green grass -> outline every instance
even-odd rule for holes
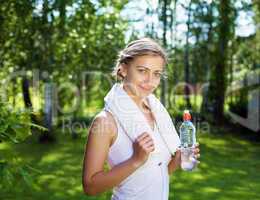
[[[199,137],[201,152],[201,162],[197,170],[191,173],[179,171],[171,178],[171,190],[170,199],[181,200],[209,200],[207,199],[228,200],[236,199],[245,200],[256,200],[260,199],[259,189],[260,187],[260,148],[259,144],[255,144],[236,138],[231,135],[223,135],[201,134]]]
[[[213,135],[208,133],[198,134],[201,151],[201,162],[198,168],[193,172],[185,172],[178,170],[175,174],[171,176],[170,195],[170,199],[179,200],[238,200],[256,200],[260,199],[259,189],[260,187],[260,146],[228,135]],[[0,199],[3,200],[63,200],[84,200],[101,200],[110,199],[111,192],[110,191],[96,197],[89,197],[83,194],[81,183],[81,179],[82,161],[84,150],[86,136],[74,140],[67,134],[57,134],[58,142],[54,144],[38,144],[33,136],[24,143],[14,146],[21,161],[29,163],[33,167],[41,171],[32,173],[33,184],[30,187],[18,180],[13,187],[7,190],[0,191]],[[2,144],[0,142],[0,152],[8,153],[7,148],[13,148],[13,146]]]

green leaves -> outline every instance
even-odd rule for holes
[[[8,143],[18,143],[23,141],[31,135],[31,128],[33,127],[44,131],[47,130],[43,127],[32,123],[30,118],[31,112],[27,110],[17,111],[13,109],[6,103],[0,102],[0,141]],[[10,147],[4,155],[0,150],[0,187],[11,187],[16,181],[18,177],[29,186],[30,186],[32,182],[31,177],[29,173],[32,169],[28,166],[24,165],[17,161],[14,150]],[[38,170],[33,170],[36,171]]]
[[[26,170],[23,168],[19,168],[19,172],[24,182],[29,186],[33,183],[33,181],[30,175],[27,170]]]
[[[4,160],[0,161],[0,188],[8,188],[12,187],[15,183],[19,181],[29,187],[33,184],[33,180],[31,174],[32,173],[41,173],[39,170],[35,169],[30,166],[25,164],[20,166],[17,162],[9,163],[11,162],[3,161]]]
[[[25,111],[21,112],[17,112],[13,110],[7,108],[6,104],[2,103],[1,102],[0,115],[0,136],[2,140],[7,141],[11,141],[15,143],[22,141],[27,138],[31,134],[30,127],[30,117],[29,112]]]
[[[16,111],[10,107],[9,106],[9,105],[0,101],[0,139],[4,141],[10,141],[16,143],[23,141],[29,136],[33,133],[31,133],[31,127],[36,128],[43,131],[46,131],[47,129],[43,127],[36,124],[31,123],[30,114],[31,116],[32,112],[27,110]]]

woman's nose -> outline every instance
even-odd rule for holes
[[[152,74],[151,73],[147,73],[145,77],[145,82],[148,82],[146,83],[152,82]]]

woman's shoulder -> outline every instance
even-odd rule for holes
[[[95,115],[97,116],[95,116],[93,121],[97,121],[97,123],[102,124],[108,128],[111,128],[113,130],[115,127],[116,129],[116,122],[112,114],[109,112],[105,110],[104,110],[100,111],[100,112]]]
[[[117,136],[117,125],[115,120],[112,114],[109,112],[105,110],[103,110],[101,111],[95,115],[95,116],[92,123],[91,128],[95,130],[95,132],[100,133],[104,133],[109,135],[110,137],[111,135],[111,145],[113,144]]]

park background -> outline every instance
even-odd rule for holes
[[[69,199],[104,200],[110,198],[111,190],[92,198],[83,193],[81,181],[83,155],[89,127],[92,119],[103,108],[103,98],[115,81],[111,74],[118,53],[129,41],[143,37],[150,37],[156,40],[166,49],[169,56],[169,62],[166,69],[166,77],[161,80],[160,87],[154,92],[168,110],[178,130],[183,110],[187,108],[191,111],[201,149],[201,163],[195,171],[190,173],[179,170],[171,176],[170,199],[179,200],[206,200],[210,199],[225,200],[260,200],[260,77],[260,0],[135,0],[129,1],[123,0],[0,0],[0,177],[0,200],[64,200]]]

